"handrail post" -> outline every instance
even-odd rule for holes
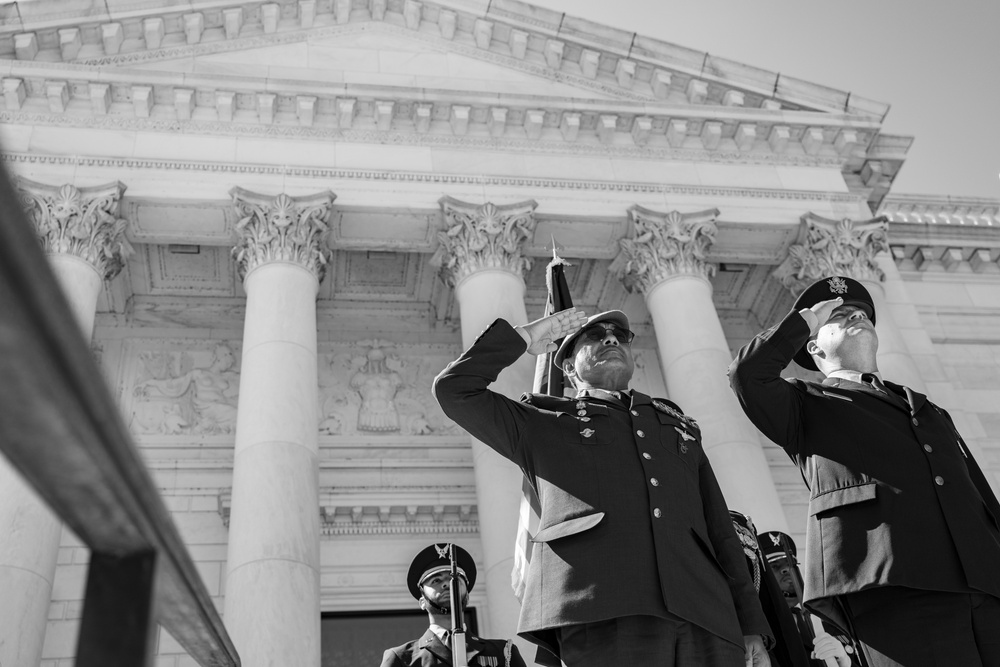
[[[119,557],[95,552],[91,554],[76,660],[76,667],[147,667],[152,665],[157,625],[155,615],[157,554],[153,550]]]

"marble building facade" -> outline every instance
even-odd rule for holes
[[[829,272],[854,276],[869,285],[879,306],[880,365],[887,376],[917,388],[950,411],[996,489],[1000,481],[1000,201],[895,195],[890,189],[912,139],[883,134],[884,104],[511,0],[346,0],[69,3],[43,1],[0,8],[0,142],[4,163],[99,360],[134,437],[246,664],[320,665],[322,613],[411,609],[403,578],[411,555],[431,541],[455,540],[473,551],[481,572],[472,600],[484,636],[513,636],[518,608],[509,586],[521,474],[445,418],[429,393],[431,379],[497,316],[521,323],[542,314],[545,267],[554,245],[571,264],[567,273],[574,299],[588,311],[623,308],[636,329],[637,387],[673,399],[702,424],[708,451],[731,506],[752,516],[758,527],[803,536],[807,493],[796,469],[743,418],[724,376],[735,349],[787,311],[798,289]],[[0,588],[22,603],[0,610],[0,665],[72,665],[88,554],[4,464],[0,468],[0,531],[13,536],[0,551]],[[513,396],[530,389],[534,364],[526,358],[501,376],[496,388]],[[159,634],[157,666],[188,667],[194,663],[166,633]]]

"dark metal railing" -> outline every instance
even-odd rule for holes
[[[76,660],[77,667],[140,667],[151,664],[156,622],[163,626],[201,666],[208,667],[239,667],[240,658],[123,421],[122,417],[45,257],[7,174],[0,170],[0,450],[92,552]]]

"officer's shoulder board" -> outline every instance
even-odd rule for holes
[[[546,394],[524,393],[521,397],[521,402],[546,410],[559,411],[569,411],[568,405],[572,406],[573,400],[562,397],[545,395]]]
[[[690,428],[701,430],[697,423],[692,417],[685,415],[678,405],[666,399],[660,398],[653,398],[651,401],[654,409],[681,421]]]

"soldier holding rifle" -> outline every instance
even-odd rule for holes
[[[871,667],[997,666],[1000,656],[1000,505],[948,413],[914,390],[882,379],[878,370],[874,302],[862,283],[835,275],[814,284],[802,293],[791,312],[777,325],[759,335],[740,351],[730,370],[731,385],[750,420],[793,459],[810,489],[803,596],[805,606],[837,622],[858,640]],[[793,359],[802,367],[822,372],[825,381],[784,380],[780,374]]]
[[[761,551],[783,595],[784,601],[791,613],[800,640],[812,659],[810,664],[816,667],[861,667],[860,657],[851,638],[838,629],[825,623],[802,606],[802,579],[796,558],[797,550],[794,541],[786,534],[779,531],[770,531],[757,536]]]
[[[411,563],[407,577],[408,590],[418,601],[421,609],[427,612],[430,624],[423,637],[385,651],[380,667],[526,667],[515,645],[509,640],[482,639],[465,633],[463,616],[469,593],[475,584],[477,571],[473,558],[465,549],[452,544],[432,544],[417,554]]]

